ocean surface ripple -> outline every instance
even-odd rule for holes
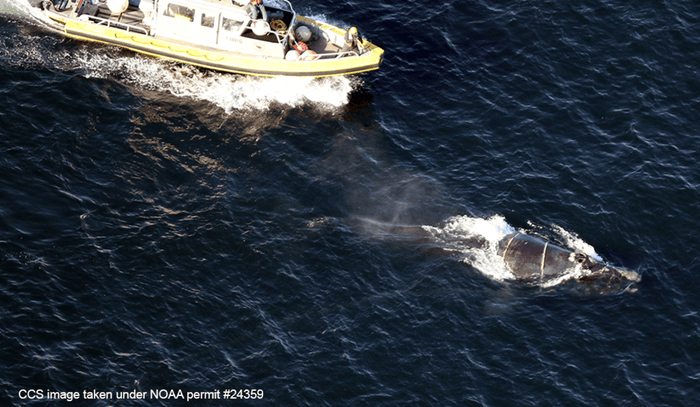
[[[696,226],[700,220],[700,175],[697,166],[700,90],[700,4],[694,2],[587,0],[578,3],[515,1],[373,2],[350,0],[328,3],[294,2],[296,11],[346,28],[356,24],[363,36],[387,50],[381,70],[355,77],[318,80],[253,78],[214,72],[153,59],[112,47],[64,39],[20,0],[0,0],[0,301],[0,392],[9,405],[64,405],[66,392],[80,392],[73,405],[221,405],[243,401],[223,398],[226,390],[263,390],[264,396],[247,404],[283,406],[543,406],[689,406],[700,400],[700,261]],[[513,281],[496,257],[459,239],[468,234],[494,241],[513,229],[524,231],[642,275],[640,282],[618,288],[566,280],[555,286],[535,286]],[[219,400],[159,399],[161,391],[217,392]],[[424,236],[394,232],[422,229],[440,237],[427,244]],[[112,400],[84,400],[94,390],[108,394]],[[134,389],[145,397],[116,400]],[[435,246],[459,252],[444,256]]]

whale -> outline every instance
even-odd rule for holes
[[[486,252],[493,247],[497,256],[509,273],[505,280],[511,279],[523,282],[529,285],[552,286],[572,279],[584,284],[621,285],[630,285],[641,280],[640,275],[635,271],[609,265],[590,255],[577,250],[573,250],[539,236],[509,227],[506,233],[494,240],[477,233],[459,233],[449,232],[447,240],[433,230],[445,231],[441,228],[409,225],[397,225],[365,220],[364,223],[374,230],[399,237],[411,237],[412,242],[420,245],[424,253],[430,255],[441,255],[458,256],[472,249],[481,249]]]
[[[585,283],[590,283],[596,280],[609,284],[617,284],[627,282],[636,282],[640,280],[639,274],[631,270],[613,267],[599,262],[585,253],[575,252],[552,243],[542,238],[520,232],[515,232],[508,235],[498,243],[498,254],[517,279],[542,284],[549,280],[563,276],[580,267],[578,281]]]

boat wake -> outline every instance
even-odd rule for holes
[[[191,66],[134,55],[116,57],[107,53],[97,54],[85,51],[71,57],[84,71],[84,77],[106,79],[113,78],[141,89],[168,92],[178,97],[207,101],[221,107],[228,115],[234,111],[247,109],[266,110],[275,105],[280,105],[292,108],[300,107],[306,104],[311,104],[320,109],[335,110],[348,104],[350,94],[361,83],[358,79],[347,77],[313,79],[288,77],[266,78],[237,75],[210,71]]]
[[[39,10],[30,6],[26,0],[0,0],[0,10],[7,14],[17,15],[34,27],[16,27],[23,35],[14,35],[6,29],[0,35],[0,60],[4,65],[73,71],[87,78],[112,79],[133,87],[137,90],[167,92],[179,97],[210,102],[224,110],[228,114],[240,110],[267,110],[274,106],[295,108],[310,104],[316,109],[334,111],[347,105],[352,92],[362,86],[362,80],[356,77],[305,78],[287,77],[265,78],[222,73],[144,56],[114,47],[93,43],[70,41],[40,28],[55,29]]]

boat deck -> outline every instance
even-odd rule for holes
[[[137,6],[129,5],[127,10],[123,13],[112,13],[109,9],[105,0],[99,0],[96,5],[89,0],[62,0],[56,3],[55,10],[66,17],[70,16],[73,10],[81,6],[80,15],[88,15],[97,19],[117,23],[114,27],[117,28],[127,29],[127,26],[136,27],[141,31],[150,32],[150,25],[143,11]],[[264,35],[255,35],[252,30],[246,29],[241,35],[242,37],[264,41],[273,43],[278,42],[278,37],[271,32]],[[318,52],[324,52],[320,48]]]
[[[81,15],[87,15],[102,20],[118,23],[115,27],[120,28],[126,28],[125,26],[137,27],[141,30],[150,31],[150,26],[144,23],[145,15],[139,7],[130,4],[124,13],[112,13],[109,9],[105,0],[100,0],[95,4],[90,0],[60,0],[55,3],[53,11],[67,18],[71,16],[74,10],[78,9]]]
[[[90,13],[91,10],[86,7],[85,14],[89,14],[104,19],[130,25],[145,27],[144,22],[145,15],[138,7],[131,5],[128,8],[124,13],[114,14],[108,8],[104,0],[103,0],[97,5],[90,4],[94,10],[94,14]]]
[[[144,23],[145,14],[136,6],[130,4],[125,12],[116,14],[111,12],[108,7],[105,0],[100,0],[98,4],[95,5],[89,2],[89,0],[85,0],[85,5],[83,9],[83,14],[88,14],[95,17],[107,20],[129,25],[149,29],[151,28]]]

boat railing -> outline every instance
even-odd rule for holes
[[[342,52],[327,53],[317,54],[310,58],[308,55],[304,56],[303,54],[298,57],[296,61],[316,61],[324,59],[339,59],[345,57],[359,57],[360,55],[355,51],[340,51]]]
[[[338,59],[344,57],[350,56],[359,57],[360,55],[355,51],[343,51],[345,52],[340,52],[329,54],[322,54],[322,57],[326,55],[335,56],[334,59]]]
[[[109,28],[113,28],[111,27],[122,29],[128,32],[135,32],[147,35],[149,35],[149,30],[143,27],[136,26],[134,25],[116,21],[100,17],[83,14],[81,17],[87,17],[87,19],[93,22],[97,25],[105,25]]]
[[[277,31],[270,28],[265,35],[273,34],[275,37],[277,42],[281,44],[286,45],[286,41],[287,35],[289,30],[281,31]],[[249,29],[253,32],[255,22],[261,20],[249,20],[245,25],[244,29]]]

